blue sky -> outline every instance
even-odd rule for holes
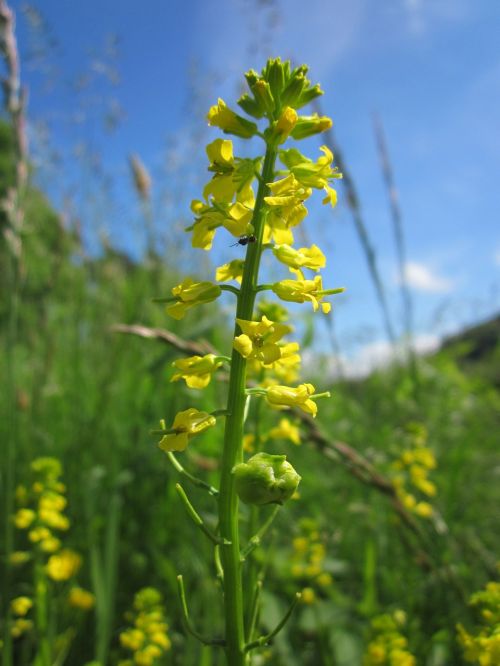
[[[59,0],[33,0],[40,17],[20,11],[27,4],[17,0],[11,4],[18,15],[20,48],[24,59],[23,78],[30,90],[30,116],[33,154],[38,166],[37,178],[58,206],[81,218],[89,244],[104,225],[115,242],[134,254],[141,247],[140,212],[130,192],[127,156],[136,151],[154,175],[158,232],[173,237],[180,215],[188,221],[190,197],[197,196],[207,173],[203,145],[217,136],[214,130],[207,130],[203,114],[219,95],[229,103],[239,97],[243,71],[261,68],[267,56],[277,55],[310,65],[310,77],[324,87],[323,111],[333,117],[336,136],[359,192],[364,215],[388,295],[395,325],[401,330],[401,313],[393,235],[372,125],[374,111],[382,120],[402,208],[408,256],[407,275],[414,299],[416,332],[423,347],[438,336],[500,310],[500,185],[500,52],[497,34],[500,23],[500,3],[495,0],[273,0],[221,0],[182,2],[175,0],[90,0],[70,3]],[[307,234],[327,251],[330,260],[323,280],[332,286],[346,285],[348,291],[334,317],[342,351],[361,363],[370,352],[385,353],[384,332],[369,275],[340,187],[340,204],[334,212],[313,205]],[[112,113],[120,120],[113,132],[103,130],[103,116]],[[225,238],[216,251],[224,261],[231,259]],[[90,74],[85,85],[74,88],[83,73]],[[317,154],[320,143],[309,143],[307,149]],[[186,250],[186,261],[198,261]],[[58,160],[46,159],[56,152]]]

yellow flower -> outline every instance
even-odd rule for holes
[[[200,389],[206,387],[209,383],[213,374],[222,365],[222,361],[217,359],[214,354],[208,354],[202,357],[200,356],[193,356],[188,358],[176,360],[171,364],[179,371],[172,376],[171,381],[177,381],[184,378],[188,387]]]
[[[279,261],[293,269],[309,268],[316,271],[322,268],[326,265],[326,259],[320,248],[313,244],[310,248],[301,248],[297,250],[286,244],[273,246],[273,252]]]
[[[19,566],[28,562],[31,558],[31,553],[24,551],[15,551],[11,553],[9,560],[11,564],[15,566]]]
[[[235,195],[238,202],[253,208],[255,199],[251,184],[260,165],[260,157],[256,160],[233,158],[233,143],[229,140],[217,139],[206,147],[206,151],[210,161],[209,171],[214,172],[214,176],[204,188],[203,195],[208,202],[211,197],[215,202],[231,203]]]
[[[47,573],[49,577],[56,581],[62,581],[67,580],[76,575],[82,564],[82,559],[80,555],[73,551],[68,549],[65,549],[56,554],[52,555],[49,559],[46,566]]]
[[[14,639],[19,638],[23,634],[29,632],[33,627],[33,623],[31,620],[27,620],[23,618],[20,618],[15,620],[11,628],[11,634]]]
[[[54,553],[59,549],[61,545],[61,541],[53,536],[47,538],[40,541],[40,548],[43,552],[50,553]]]
[[[425,518],[429,518],[433,515],[434,511],[432,506],[427,502],[418,502],[414,507],[414,512],[421,517]]]
[[[174,318],[179,320],[183,318],[187,310],[194,306],[210,302],[218,298],[221,294],[221,290],[219,286],[210,282],[195,282],[190,278],[186,278],[184,281],[172,289],[172,294],[178,300],[175,303],[168,305],[166,309],[168,314]]]
[[[296,125],[298,120],[298,114],[293,108],[286,106],[282,111],[280,116],[273,126],[270,135],[270,137],[274,145],[278,145],[284,143]]]
[[[52,534],[48,528],[44,526],[38,526],[31,530],[28,534],[28,539],[33,543],[37,543],[52,537]]]
[[[320,150],[325,154],[315,162],[304,156],[296,149],[292,149],[284,151],[280,151],[280,158],[294,176],[303,186],[319,189],[324,189],[327,195],[323,201],[324,204],[329,203],[334,207],[337,202],[337,192],[329,185],[329,181],[342,178],[342,174],[338,173],[337,169],[332,167],[333,159],[333,155],[327,146],[321,146]]]
[[[314,591],[311,587],[307,587],[302,590],[302,595],[301,599],[304,604],[309,605],[313,604],[316,600],[316,595]]]
[[[230,262],[223,265],[217,268],[215,277],[218,282],[222,282],[232,280],[234,280],[241,284],[243,273],[244,261],[239,259],[235,259]]]
[[[278,426],[272,429],[269,433],[269,438],[280,439],[289,439],[293,444],[300,445],[300,433],[298,427],[294,425],[287,419],[283,417],[280,421]]]
[[[239,319],[236,320],[243,333],[235,338],[233,344],[234,348],[245,358],[253,358],[265,365],[269,365],[280,358],[282,353],[280,347],[277,343],[281,338],[292,330],[291,326],[270,321],[264,314],[260,322],[250,321]]]
[[[290,229],[298,225],[307,216],[307,210],[303,203],[311,194],[311,189],[303,187],[295,178],[292,173],[284,178],[268,184],[272,195],[264,197],[264,201],[269,207],[269,211],[266,217],[266,232],[264,236],[265,243],[271,236],[277,244],[293,244],[293,235]]]
[[[259,130],[256,124],[240,116],[227,107],[224,101],[219,98],[218,104],[211,107],[207,115],[209,125],[218,127],[226,133],[232,134],[244,138],[250,138]]]
[[[293,539],[293,546],[294,550],[298,553],[303,553],[307,552],[309,544],[308,538],[304,537],[297,537]]]
[[[293,302],[303,303],[307,301],[312,303],[314,311],[317,311],[320,305],[322,310],[325,314],[329,313],[331,309],[331,304],[327,302],[322,302],[323,296],[336,290],[323,290],[322,279],[319,275],[312,280],[305,280],[301,279],[295,280],[290,279],[281,281],[273,284],[272,289],[275,294],[283,300]]]
[[[19,529],[27,529],[32,524],[36,517],[36,515],[34,511],[30,509],[19,509],[15,515],[14,520],[15,526]]]
[[[32,607],[34,602],[28,597],[24,596],[20,596],[12,600],[10,604],[11,610],[14,615],[21,616],[25,616]]]
[[[215,417],[205,412],[192,408],[186,410],[178,413],[175,418],[172,427],[175,432],[171,434],[166,434],[161,440],[157,446],[166,452],[171,451],[183,451],[186,447],[190,438],[199,433],[215,425],[216,421]]]
[[[253,201],[247,200],[239,200],[234,203],[223,203],[205,204],[198,200],[193,200],[191,207],[196,216],[195,222],[185,230],[193,232],[192,246],[206,250],[211,249],[214,236],[218,227],[225,227],[235,238],[247,234],[252,233],[253,229],[251,222],[253,214]]]
[[[40,511],[63,511],[67,504],[67,500],[64,496],[57,493],[49,492],[40,497],[38,505]]]
[[[78,608],[85,611],[90,610],[94,606],[95,602],[95,596],[90,592],[82,588],[78,587],[72,587],[69,593],[68,597],[68,601],[71,606]]]
[[[248,433],[243,436],[243,450],[246,452],[250,453],[254,452],[255,448],[254,444],[255,440],[255,435],[251,433]]]
[[[63,530],[67,530],[70,526],[70,522],[68,518],[57,511],[50,509],[43,508],[39,510],[39,519],[49,527],[53,529]]]
[[[333,580],[331,574],[330,574],[326,572],[320,574],[317,578],[316,582],[322,587],[328,587],[333,584]]]
[[[130,650],[135,651],[139,650],[142,646],[144,644],[145,636],[144,632],[138,629],[132,628],[126,630],[120,634],[119,638],[121,645],[125,648]]]
[[[284,386],[272,386],[267,389],[266,398],[269,403],[274,406],[294,406],[315,417],[317,412],[317,404],[310,398],[315,392],[315,388],[312,384],[304,383],[295,388]]]

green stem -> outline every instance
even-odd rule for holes
[[[221,560],[224,573],[224,601],[226,644],[226,655],[229,666],[244,666],[247,662],[245,651],[244,613],[239,538],[238,498],[235,489],[232,471],[234,465],[242,461],[242,446],[244,415],[246,397],[245,393],[246,381],[246,361],[237,351],[233,349],[228,394],[227,417],[224,437],[219,502],[220,537],[226,542],[221,547]],[[252,320],[264,228],[263,203],[268,191],[266,183],[272,182],[276,155],[276,151],[268,147],[266,153],[252,221],[256,242],[248,245],[241,288],[238,297],[236,317],[247,320]],[[235,336],[240,333],[239,326],[235,326]]]
[[[47,604],[48,600],[47,579],[42,562],[37,554],[34,573],[35,579],[35,607],[36,627],[38,638],[38,651],[35,660],[36,666],[51,666],[51,652],[48,632],[49,628]]]

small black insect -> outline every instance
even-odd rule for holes
[[[246,246],[247,244],[256,242],[256,239],[255,235],[245,235],[241,237],[240,237],[238,241],[230,246],[233,247],[237,245]]]

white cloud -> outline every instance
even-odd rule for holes
[[[453,282],[449,279],[438,275],[429,267],[424,264],[412,261],[408,261],[405,266],[405,278],[408,285],[416,290],[433,293],[446,293],[451,291],[453,287]]]
[[[349,358],[343,357],[341,363],[343,375],[352,378],[361,378],[366,376],[376,369],[385,367],[394,362],[403,362],[407,355],[407,347],[402,343],[395,346],[384,340],[377,340],[361,347],[354,356]],[[434,351],[439,347],[440,341],[439,336],[428,334],[422,334],[414,338],[413,343],[413,349],[418,354],[425,354]]]

